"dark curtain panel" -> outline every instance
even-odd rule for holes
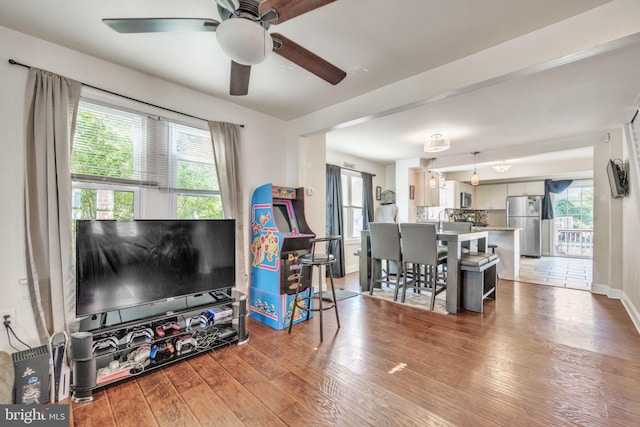
[[[326,208],[326,235],[338,235],[343,236],[336,248],[335,256],[336,262],[332,268],[334,277],[343,277],[345,274],[343,223],[343,202],[341,178],[341,168],[337,166],[326,164],[326,195],[327,199]]]
[[[361,172],[363,183],[363,230],[369,230],[369,223],[373,221],[374,217],[373,185],[372,181],[373,175],[365,172]]]
[[[573,180],[564,180],[554,181],[546,178],[545,183],[545,193],[543,198],[542,209],[542,219],[554,219],[553,206],[551,200],[550,194],[552,193],[556,194],[561,192],[568,188],[572,184]]]

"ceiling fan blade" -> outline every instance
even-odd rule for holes
[[[114,30],[120,33],[144,33],[167,32],[204,31],[216,31],[219,22],[212,19],[190,18],[123,18],[119,19],[102,19],[103,22]]]
[[[248,95],[249,78],[250,79],[251,66],[244,65],[231,61],[230,89],[230,95],[239,96]]]
[[[272,33],[271,35],[274,42],[274,52],[312,73],[330,83],[335,85],[342,81],[347,76],[345,72],[317,55],[278,33]]]
[[[269,10],[270,8],[275,10],[278,15],[277,19],[268,21],[272,24],[278,24],[333,2],[337,0],[307,0],[303,1],[297,0],[265,0],[260,3],[259,9],[259,13],[261,16]]]
[[[237,0],[216,0],[217,4],[230,12],[235,13],[235,12],[239,6],[239,1]]]

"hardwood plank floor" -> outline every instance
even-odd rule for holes
[[[442,315],[361,295],[338,301],[342,328],[338,330],[331,311],[324,316],[325,343],[320,343],[318,318],[295,325],[291,335],[248,319],[249,343],[209,352],[97,392],[93,403],[72,404],[73,423],[77,426],[110,425],[162,426],[319,425],[370,426],[457,425],[482,426],[561,426],[568,425],[623,426],[638,425],[640,418],[640,338],[620,301],[582,291],[500,280],[497,299],[485,301],[484,314],[466,312],[456,315]],[[337,287],[358,292],[357,272],[335,282]]]

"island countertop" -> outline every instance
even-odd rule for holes
[[[492,245],[496,245],[495,252],[501,260],[497,266],[498,274],[501,279],[516,280],[520,273],[520,233],[523,229],[518,227],[482,226],[472,228],[473,231],[488,231],[488,244]]]
[[[522,228],[514,227],[510,227],[490,226],[481,226],[479,227],[472,227],[473,232],[474,231],[511,231],[522,230]]]

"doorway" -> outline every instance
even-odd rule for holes
[[[592,259],[593,255],[593,180],[579,180],[573,182],[567,189],[560,193],[554,195],[553,243],[553,256],[560,257],[572,257],[588,259]]]

